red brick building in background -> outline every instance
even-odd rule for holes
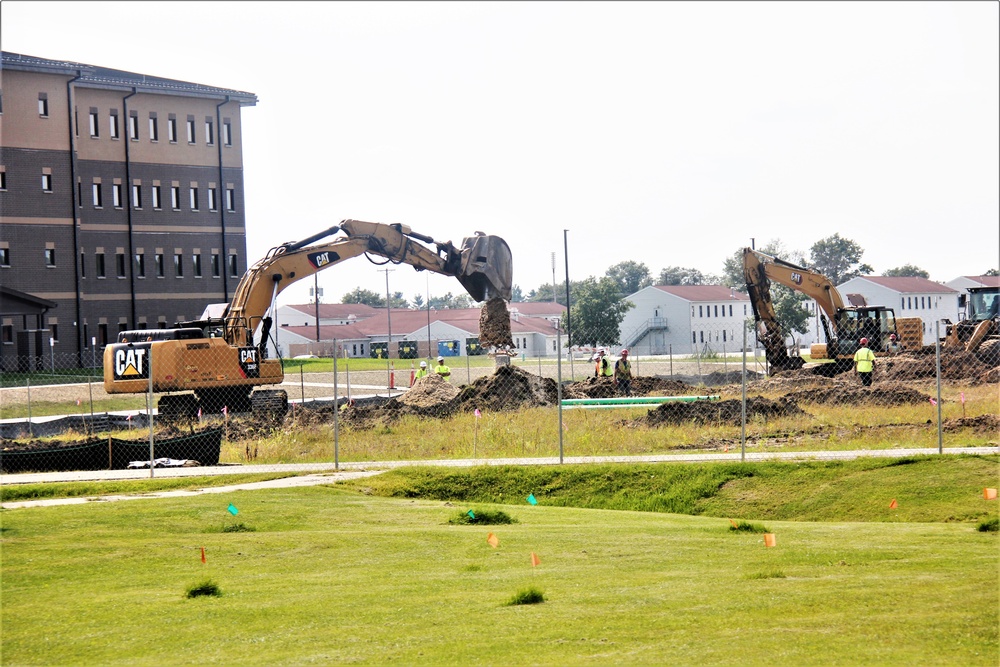
[[[122,329],[164,328],[177,321],[199,317],[208,303],[228,302],[247,266],[240,109],[257,104],[255,94],[79,63],[55,61],[3,51],[0,72],[0,370],[23,370],[48,367],[52,358],[61,360],[55,366],[89,365]]]

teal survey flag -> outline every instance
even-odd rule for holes
[[[228,509],[229,512],[234,516],[238,514],[238,510],[233,504],[229,504]]]
[[[467,513],[468,515],[471,519],[475,519],[476,518],[473,510],[469,510]]]
[[[533,505],[537,505],[537,501],[535,498],[533,494],[529,494],[529,495],[526,500],[529,504]]]

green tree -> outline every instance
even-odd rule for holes
[[[525,300],[529,302],[549,302],[553,301],[552,285],[547,283],[542,285],[538,288],[529,292],[528,296]],[[566,306],[566,295],[565,282],[556,285],[556,302]],[[570,286],[573,296],[581,284],[579,281],[570,281]],[[575,299],[575,295],[571,298]]]
[[[614,345],[620,343],[620,326],[626,312],[634,307],[633,303],[620,297],[620,285],[612,278],[606,276],[599,279],[591,277],[577,284],[573,289],[570,319],[572,341],[573,345]]]
[[[648,267],[643,263],[627,260],[611,266],[606,272],[605,276],[613,280],[619,286],[619,292],[622,297],[632,294],[652,284],[652,279]]]
[[[384,308],[386,304],[385,299],[376,292],[358,287],[351,292],[344,294],[340,302],[344,304],[363,304],[378,308]]]
[[[919,277],[929,279],[930,276],[928,272],[916,266],[907,263],[906,265],[885,271],[882,275],[888,277]]]
[[[511,302],[522,302],[526,300],[521,289],[519,285],[514,285],[512,288],[512,295]]]
[[[424,299],[423,295],[419,294],[415,294],[412,300],[413,308],[418,310],[424,308]]]
[[[443,297],[431,296],[429,301],[430,307],[437,309],[461,309],[474,307],[475,305],[470,296],[463,294],[456,296],[449,291]]]
[[[391,296],[391,308],[410,308],[409,302],[403,297],[402,291],[396,291]]]
[[[696,269],[681,267],[672,266],[662,269],[659,275],[657,285],[700,285],[711,284],[711,276],[707,275]]]
[[[813,269],[827,277],[835,286],[860,275],[869,274],[875,272],[870,265],[859,263],[864,251],[860,244],[848,239],[842,238],[837,233],[832,236],[816,242],[811,248],[810,253],[811,264]]]

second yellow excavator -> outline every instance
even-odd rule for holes
[[[764,346],[768,363],[774,371],[801,368],[805,363],[799,354],[789,355],[785,345],[785,337],[777,320],[770,293],[770,282],[776,282],[814,299],[822,311],[821,321],[827,343],[812,344],[809,355],[813,360],[832,359],[835,363],[829,364],[831,372],[841,372],[850,369],[861,338],[868,338],[868,347],[878,355],[883,354],[890,348],[890,335],[895,335],[902,349],[919,349],[922,345],[922,326],[918,318],[897,319],[892,308],[882,306],[858,305],[847,305],[838,290],[827,277],[812,270],[749,248],[743,248],[744,277],[758,329],[758,337]]]

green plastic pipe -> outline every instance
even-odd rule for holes
[[[703,396],[677,396],[655,397],[627,397],[584,399],[565,399],[560,402],[565,407],[588,406],[621,406],[655,404],[670,402],[693,402],[719,399],[720,395],[705,395]]]

